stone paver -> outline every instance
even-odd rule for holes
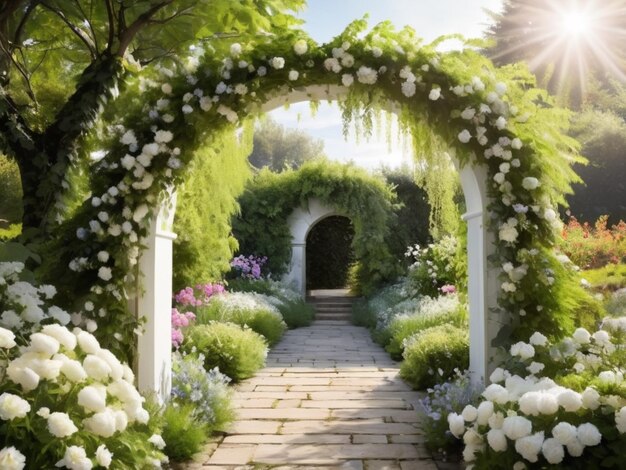
[[[290,331],[268,356],[267,366],[252,378],[238,385],[236,389],[235,406],[238,416],[217,448],[215,444],[201,455],[203,462],[197,458],[185,469],[240,470],[269,467],[273,470],[437,470],[426,449],[414,405],[421,395],[411,390],[399,377],[399,366],[377,345],[372,342],[366,329],[339,322],[316,322],[313,326]]]

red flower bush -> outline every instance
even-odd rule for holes
[[[586,222],[581,224],[575,217],[571,217],[564,227],[559,245],[561,251],[565,254],[577,265],[583,269],[594,269],[602,267],[608,264],[617,264],[626,262],[626,223],[622,221],[608,228],[608,216],[600,216],[593,226]]]

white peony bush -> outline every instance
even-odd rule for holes
[[[10,330],[0,327],[0,429],[3,435],[3,446],[0,450],[0,468],[12,469],[57,467],[75,469],[108,468],[146,468],[147,463],[159,462],[164,458],[159,446],[150,437],[155,431],[149,421],[150,416],[144,405],[145,400],[133,385],[134,377],[129,367],[121,362],[108,350],[101,348],[96,338],[89,332],[76,328],[72,331],[60,324],[49,324],[24,339],[24,346],[18,347]]]
[[[510,347],[511,360],[507,367],[495,369],[490,378],[491,383],[482,394],[482,402],[476,407],[469,405],[460,413],[453,413],[448,416],[449,431],[465,443],[463,456],[470,469],[517,469],[544,468],[548,465],[556,465],[560,468],[624,468],[620,454],[626,443],[626,357],[624,332],[620,330],[590,332],[580,327],[572,335],[554,345],[539,331],[532,335],[528,343],[518,342]]]

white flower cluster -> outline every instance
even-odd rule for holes
[[[0,262],[0,301],[4,310],[0,311],[0,326],[23,334],[37,330],[41,322],[51,318],[63,325],[69,324],[71,318],[70,314],[56,306],[50,305],[48,301],[56,295],[56,290],[53,286],[45,285],[37,287],[27,282],[20,281],[19,275],[24,269],[24,264],[17,262]]]
[[[451,413],[448,418],[449,430],[458,438],[463,438],[465,445],[463,456],[466,462],[474,462],[476,454],[489,452],[490,459],[496,459],[499,453],[507,453],[509,459],[520,459],[514,468],[527,469],[527,465],[545,461],[550,464],[560,464],[567,455],[575,458],[583,456],[586,447],[592,447],[601,444],[603,437],[595,420],[604,420],[603,425],[612,423],[620,434],[626,433],[626,400],[618,395],[602,395],[596,388],[589,386],[581,393],[558,384],[550,378],[540,376],[548,360],[553,361],[563,370],[567,370],[567,364],[576,361],[572,370],[578,373],[588,367],[592,368],[600,383],[616,385],[623,383],[625,370],[621,367],[615,368],[610,358],[616,348],[608,332],[601,330],[592,334],[580,327],[571,337],[556,345],[551,345],[544,334],[537,332],[531,336],[529,343],[519,342],[511,347],[510,354],[524,364],[530,374],[522,378],[498,367],[490,377],[491,383],[482,394],[484,400],[476,407],[468,405],[461,414]],[[538,350],[542,353],[543,362],[537,362]],[[601,414],[593,413],[600,408],[604,409]]]
[[[101,438],[109,438],[124,431],[135,423],[146,424],[150,416],[143,406],[144,399],[134,386],[134,375],[130,368],[121,362],[108,350],[101,348],[96,338],[88,332],[77,328],[73,332],[58,323],[43,326],[40,332],[31,334],[28,343],[6,366],[5,377],[22,389],[20,396],[8,393],[0,394],[0,419],[7,421],[23,419],[30,414],[44,419],[47,433],[54,439],[64,439],[78,432],[79,428]],[[38,401],[37,394],[42,382],[46,382],[46,390],[53,390],[61,396],[72,393],[69,403],[59,400],[65,407],[59,412],[43,407],[32,409]],[[64,458],[55,465],[70,468],[91,468],[91,461],[83,447],[69,446]],[[98,449],[94,457],[99,464],[108,468],[112,460],[112,455],[103,444]],[[0,328],[0,345],[8,350],[15,346],[6,330]],[[4,458],[19,458],[19,450],[4,448]],[[88,416],[77,422],[76,414]]]

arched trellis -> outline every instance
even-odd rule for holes
[[[455,164],[459,170],[461,184],[465,199],[467,211],[462,217],[467,224],[469,316],[470,320],[470,369],[476,382],[484,380],[489,369],[489,361],[494,355],[491,342],[504,322],[502,316],[487,313],[497,308],[497,269],[489,269],[488,259],[494,252],[495,246],[488,233],[485,217],[488,213],[489,199],[487,195],[487,169],[481,166],[463,165],[453,158]],[[144,291],[145,305],[166,305],[161,312],[154,311],[154,317],[147,317],[147,333],[139,339],[139,376],[140,384],[151,390],[161,390],[168,382],[169,358],[160,354],[158,346],[171,336],[171,326],[164,320],[169,314],[169,306],[164,302],[166,293],[171,291],[171,276],[164,275],[162,267],[171,266],[171,221],[172,211],[162,209],[149,237],[148,249],[142,257],[142,269],[146,269],[145,276],[147,284]],[[337,211],[313,199],[307,209],[296,209],[290,218],[293,255],[287,280],[299,282],[304,294],[305,240],[309,230],[316,222],[330,215],[335,215]],[[314,100],[342,100],[346,95],[347,89],[337,86],[324,86],[317,85],[298,91],[288,91],[267,102],[262,108],[264,112],[298,102]],[[162,363],[160,367],[155,364],[154,357],[160,355]],[[154,265],[159,266],[159,276],[154,276]],[[171,199],[167,198],[165,208],[171,208]],[[163,226],[170,226],[169,230],[163,230]]]
[[[138,269],[146,275],[145,294],[139,298],[137,316],[147,317],[146,334],[139,339],[139,369],[152,376],[142,382],[149,388],[167,391],[167,356],[160,365],[155,363],[156,350],[170,343],[166,331],[171,284],[160,282],[150,266],[160,266],[158,248],[171,239],[160,218],[151,222],[165,193],[183,179],[181,170],[201,145],[217,145],[221,132],[231,132],[242,117],[271,109],[288,102],[341,98],[345,117],[354,119],[356,110],[365,110],[365,119],[372,107],[397,112],[408,131],[416,135],[427,125],[446,145],[459,171],[467,207],[468,239],[471,366],[478,380],[484,378],[496,330],[510,340],[538,328],[555,335],[571,326],[571,314],[552,293],[559,285],[559,263],[550,252],[556,220],[555,208],[575,177],[571,171],[570,142],[559,134],[560,111],[534,104],[540,92],[528,88],[528,79],[521,70],[498,71],[475,51],[438,53],[434,46],[423,46],[410,30],[396,32],[383,23],[362,38],[364,24],[357,22],[330,44],[318,47],[301,32],[291,32],[284,37],[262,37],[248,49],[233,43],[229,53],[212,51],[201,59],[191,57],[186,68],[176,73],[164,70],[162,82],[144,81],[134,104],[130,102],[118,135],[114,131],[109,153],[93,167],[92,197],[65,227],[58,256],[76,269],[62,278],[68,285],[68,298],[74,292],[78,311],[87,299],[98,306],[99,334],[105,346],[128,353],[133,341],[132,332],[135,322],[123,302],[142,248],[146,247]],[[503,316],[511,314],[510,330],[501,329]],[[87,280],[91,282],[88,291],[75,291]],[[486,262],[493,253],[494,269]],[[165,310],[167,314],[152,311],[150,306]]]
[[[306,243],[307,237],[312,227],[323,219],[336,215],[345,215],[338,212],[333,208],[328,206],[316,199],[310,199],[305,207],[296,208],[288,218],[291,236],[291,258],[288,271],[282,279],[289,284],[294,285],[303,297],[306,295]]]

